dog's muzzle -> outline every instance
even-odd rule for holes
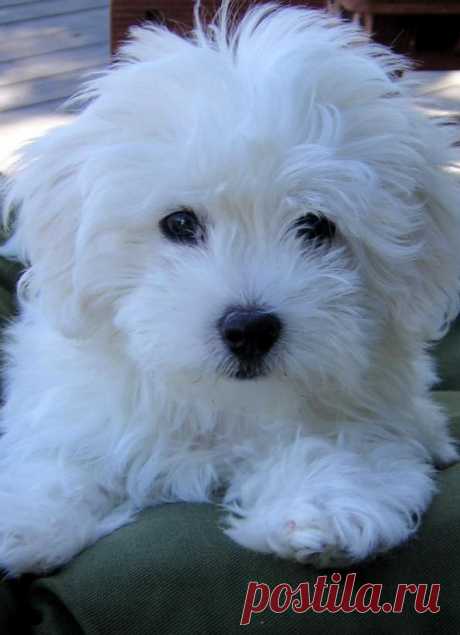
[[[264,359],[279,339],[282,329],[282,323],[279,317],[274,313],[270,313],[261,308],[239,306],[229,308],[218,322],[218,328],[222,339],[227,349],[232,355],[237,364],[229,364],[227,374],[238,379],[248,379],[257,377],[266,373],[267,367]]]

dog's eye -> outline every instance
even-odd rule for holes
[[[202,225],[194,212],[188,209],[181,209],[170,214],[162,219],[159,224],[161,230],[165,237],[173,241],[190,244],[195,244],[202,238],[204,233]]]
[[[319,244],[330,243],[333,239],[336,232],[336,228],[335,224],[322,215],[318,215],[314,213],[308,213],[295,221],[294,228],[296,231],[296,237],[301,239],[305,242],[315,241],[315,244]]]

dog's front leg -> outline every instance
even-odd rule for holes
[[[228,491],[225,502],[232,514],[228,518],[227,534],[240,544],[254,550],[314,564],[318,566],[338,566],[356,562],[404,542],[417,528],[419,518],[427,507],[435,490],[431,466],[417,444],[394,439],[369,445],[365,452],[340,442],[320,439],[298,438],[295,442],[278,449],[270,456],[254,462],[235,478]]]
[[[97,539],[129,521],[134,515],[132,506],[115,502],[102,487],[97,484],[92,476],[90,466],[85,470],[80,466],[72,464],[55,454],[47,457],[43,454],[36,458],[30,455],[20,462],[14,463],[4,458],[0,461],[0,572],[13,576],[26,572],[42,573],[61,565],[88,545],[94,543]],[[15,455],[20,459],[20,447]]]

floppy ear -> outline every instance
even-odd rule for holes
[[[85,138],[77,122],[55,130],[25,148],[15,168],[14,176],[8,184],[3,218],[14,225],[14,234],[2,249],[4,255],[14,254],[29,267],[20,282],[19,297],[25,304],[33,295],[59,329],[68,334],[78,331],[78,304],[73,290],[72,275],[75,258],[75,238],[80,219],[82,202],[78,184],[77,173],[85,157]]]
[[[451,322],[458,314],[460,307],[460,156],[455,143],[459,136],[457,128],[445,121],[436,122],[419,112],[414,112],[411,123],[413,127],[412,134],[417,157],[416,166],[410,166],[418,184],[414,204],[420,207],[420,218],[414,238],[418,245],[413,261],[401,268],[400,275],[405,281],[406,291],[395,298],[393,308],[398,324],[427,341],[439,339],[447,330]],[[404,170],[408,166],[400,166]]]

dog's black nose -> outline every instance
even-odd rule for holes
[[[261,309],[242,307],[232,307],[224,314],[219,323],[219,327],[222,338],[230,351],[241,360],[246,361],[255,360],[268,353],[279,338],[282,328],[282,323],[276,314],[266,312]]]

